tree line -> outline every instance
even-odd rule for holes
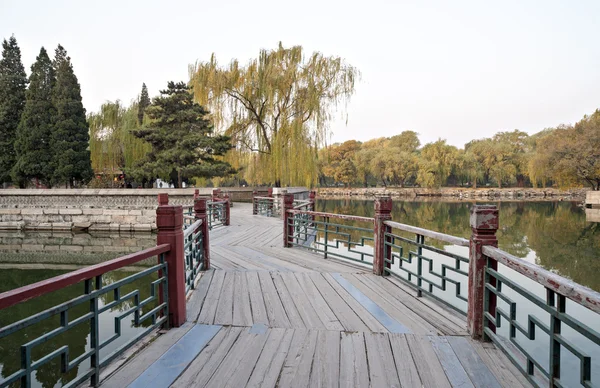
[[[0,182],[12,182],[20,187],[26,187],[34,182],[48,187],[55,186],[72,187],[77,184],[88,181],[93,175],[88,147],[89,137],[85,110],[82,103],[79,83],[74,73],[71,60],[64,48],[59,44],[51,61],[46,50],[42,46],[28,78],[21,60],[20,49],[14,36],[3,40],[0,64]]]
[[[432,188],[446,186],[469,186],[475,188],[479,185],[493,186],[546,187],[554,185],[565,188],[583,186],[588,186],[595,190],[600,190],[600,110],[596,110],[593,114],[585,116],[574,125],[561,125],[555,128],[549,128],[530,136],[525,132],[518,130],[497,133],[492,137],[470,141],[462,148],[458,148],[441,139],[421,146],[417,132],[407,131],[388,138],[378,138],[363,142],[352,140],[324,148],[319,151],[318,181],[321,186],[343,185],[372,186],[415,186]]]

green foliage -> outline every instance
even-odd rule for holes
[[[174,175],[180,188],[183,179],[195,177],[207,177],[224,176],[234,172],[230,164],[216,158],[225,154],[231,147],[230,138],[226,136],[214,136],[212,123],[207,117],[209,113],[205,108],[193,102],[193,97],[185,83],[179,83],[169,82],[166,90],[161,91],[161,96],[154,98],[153,103],[146,111],[147,116],[151,121],[143,127],[132,132],[135,136],[151,144],[152,148],[145,158],[137,162],[132,172],[134,176],[150,178],[160,177],[165,180]]]
[[[20,49],[14,36],[11,36],[8,41],[4,40],[2,44],[2,59],[0,59],[0,184],[11,180],[10,172],[16,161],[16,153],[14,144],[21,115],[25,107],[25,94],[28,81],[21,59],[21,54]]]
[[[419,167],[417,177],[417,183],[422,186],[427,187],[440,187],[445,184],[451,172],[458,150],[453,146],[447,145],[445,140],[439,140],[435,142],[426,144],[421,150],[420,155]]]
[[[51,138],[51,147],[54,154],[52,166],[54,170],[52,179],[55,184],[64,184],[72,187],[75,181],[80,182],[87,182],[93,175],[88,147],[89,141],[89,128],[86,118],[86,113],[82,103],[80,87],[69,57],[63,47],[59,45],[56,50],[53,65],[56,76],[56,83],[54,88],[52,101],[56,110],[54,118],[54,128]]]
[[[301,46],[286,48],[280,43],[276,50],[263,50],[244,67],[235,59],[226,67],[219,66],[214,54],[209,61],[190,66],[191,81],[196,101],[212,110],[215,123],[225,134],[231,136],[236,147],[255,155],[247,159],[250,164],[246,170],[245,178],[251,183],[266,182],[285,185],[294,184],[314,185],[317,177],[316,161],[318,148],[324,146],[329,124],[336,109],[347,101],[354,92],[354,83],[359,74],[357,69],[347,64],[340,57],[327,57],[318,52],[306,56]],[[241,156],[239,152],[232,152],[229,157]]]
[[[52,93],[55,82],[54,69],[45,49],[42,47],[36,61],[32,66],[29,81],[30,85],[26,93],[26,100],[25,107],[20,120],[14,145],[16,153],[16,162],[12,169],[13,180],[23,188],[30,179],[38,179],[49,186],[52,176],[52,168],[51,163],[53,159],[50,143],[50,139],[53,129],[55,110],[52,100]]]
[[[147,88],[145,83],[143,83],[142,89],[139,100],[138,107],[138,124],[142,124],[144,120],[144,115],[146,110],[150,105],[151,103]]]

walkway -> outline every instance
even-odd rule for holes
[[[166,331],[102,383],[107,387],[307,387],[451,387],[526,387],[530,386],[503,353],[492,345],[473,341],[467,336],[465,319],[426,298],[416,298],[414,291],[397,281],[372,275],[368,269],[319,256],[297,248],[283,248],[281,220],[252,215],[251,205],[236,203],[232,209],[231,226],[211,231],[211,249],[212,269],[202,276],[187,305],[187,323],[182,327]]]

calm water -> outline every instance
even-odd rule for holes
[[[585,211],[574,202],[500,202],[495,204],[499,207],[500,227],[497,234],[500,248],[512,254],[549,269],[600,292],[600,224],[587,221]],[[395,201],[391,218],[398,222],[466,238],[470,237],[469,217],[470,209],[474,204],[469,202],[428,202]],[[332,213],[358,215],[373,217],[373,201],[349,200],[319,200],[317,204],[317,210]],[[536,317],[549,327],[550,317],[544,311],[505,285],[502,290],[504,294],[516,303],[516,320],[527,331],[529,316]],[[592,380],[596,385],[600,380],[600,347],[563,324],[562,334],[581,351],[592,357]],[[535,340],[530,341],[517,330],[516,342],[530,353],[535,360],[545,367],[548,363],[549,337],[540,328],[535,329]],[[561,354],[562,381],[564,386],[579,386],[580,360],[563,347]],[[566,312],[600,334],[600,316],[567,299]],[[500,266],[499,272],[545,301],[546,295],[544,287],[506,267]],[[447,291],[443,292],[434,288],[434,294],[466,312],[466,303],[456,299],[454,286],[447,282]],[[422,255],[433,259],[433,272],[442,273],[442,264],[454,267],[454,260],[425,249]],[[426,239],[426,244],[468,258],[468,248],[450,245]],[[448,271],[447,276],[461,284],[461,295],[466,296],[467,286],[465,277]],[[509,338],[509,323],[503,319],[497,332],[503,338]],[[353,250],[363,252],[373,252],[368,240],[365,247],[357,247]],[[439,285],[439,279],[427,274],[427,266],[424,262],[424,276]],[[509,304],[498,298],[498,307],[510,312]],[[361,232],[355,231],[350,233],[353,242],[360,241]],[[416,273],[416,259],[412,263],[405,266]],[[405,274],[398,269],[398,259],[392,269],[406,278]],[[403,244],[405,258],[409,249],[414,251],[414,247]],[[341,246],[338,252],[348,254],[346,247]],[[467,264],[461,264],[461,270],[468,271]],[[402,237],[414,239],[414,235],[406,234]],[[317,239],[323,242],[323,234],[319,233]],[[354,226],[370,227],[359,223],[353,223]]]
[[[32,233],[16,233],[2,232],[0,236],[0,292],[6,291],[30,284],[65,273],[76,268],[101,262],[155,245],[155,235],[107,235]],[[4,379],[20,369],[20,345],[60,327],[59,317],[55,316],[41,321],[27,328],[0,339],[0,375]],[[83,294],[85,285],[80,283],[8,308],[0,311],[0,327],[20,320]],[[84,322],[44,343],[33,348],[32,356],[34,361],[67,344],[69,351],[69,359],[73,360],[90,349],[90,322]],[[66,384],[82,372],[90,368],[88,360],[64,374],[60,372],[60,357],[56,357],[32,374],[32,387],[59,387]],[[99,315],[100,341],[104,342],[115,334],[115,318],[132,306],[131,299]],[[139,328],[133,326],[132,315],[123,320],[121,326],[121,336],[101,350],[101,359],[144,330],[143,326],[149,326],[149,319]],[[150,282],[156,279],[156,272],[120,288],[122,296],[136,289],[140,290],[140,301],[150,296]],[[104,286],[136,273],[136,268],[131,268],[127,271],[114,271],[103,276]],[[83,303],[69,310],[68,315],[70,322],[89,312],[89,303]],[[113,300],[112,291],[102,297],[98,304],[100,308]],[[142,263],[140,269],[152,263]],[[149,308],[156,306],[151,302]],[[84,246],[93,248],[84,250]]]

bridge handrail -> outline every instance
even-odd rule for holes
[[[408,232],[418,234],[423,236],[450,243],[455,245],[469,247],[469,240],[467,239],[442,233],[409,225],[396,222],[392,221],[384,221],[384,224],[390,227],[394,228]]]
[[[312,211],[308,211],[296,209],[288,209],[286,213],[293,214],[301,214],[308,215],[316,217],[325,217],[344,220],[350,221],[373,222],[376,220],[372,217],[367,217],[350,215],[331,213]]]
[[[60,275],[18,288],[0,294],[0,310],[10,307],[14,305],[31,299],[66,287],[124,267],[129,266],[149,258],[168,252],[170,249],[170,244],[163,244],[101,263],[97,264]]]
[[[195,221],[195,222],[188,226],[184,224],[184,240],[186,239],[193,233],[202,225],[203,221],[204,220],[199,219]],[[184,218],[188,218],[189,216],[188,217],[184,216]],[[190,218],[194,219],[196,218],[192,217]]]

